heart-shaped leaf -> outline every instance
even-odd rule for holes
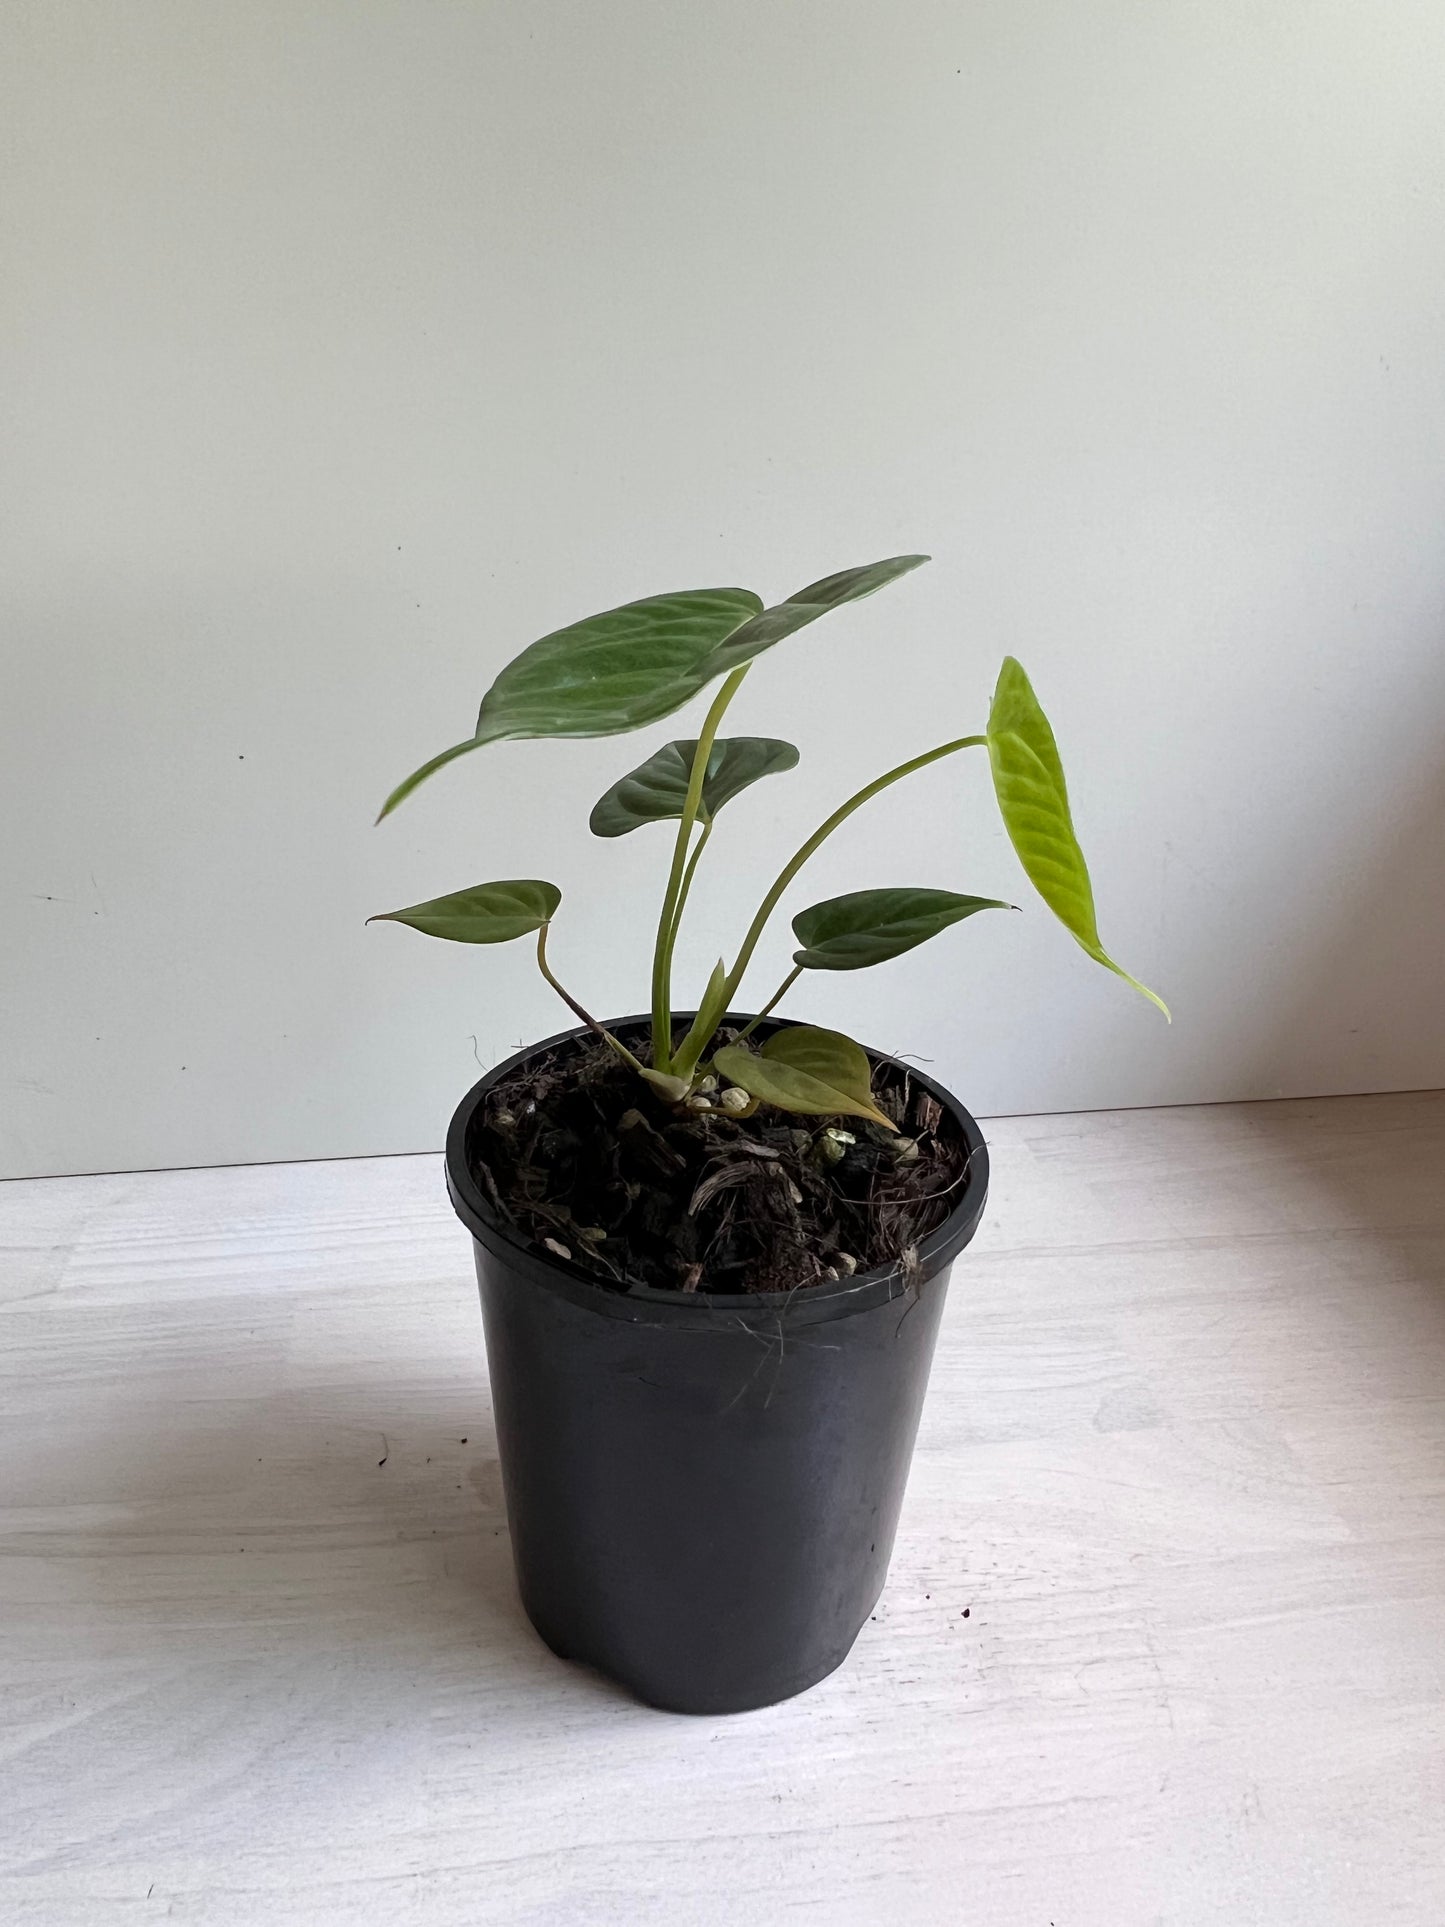
[[[553,918],[561,899],[561,892],[551,883],[538,880],[509,880],[488,883],[372,918],[367,921],[388,920],[406,924],[428,935],[460,942],[486,944],[508,941],[535,931]]]
[[[713,1063],[719,1074],[760,1100],[801,1115],[857,1115],[894,1130],[893,1122],[872,1102],[869,1061],[861,1046],[842,1034],[819,1028],[796,1026],[775,1032],[757,1056],[742,1045],[724,1046],[714,1054]]]
[[[1104,949],[1099,936],[1091,879],[1072,824],[1064,775],[1053,731],[1019,662],[1007,656],[1001,668],[986,730],[995,791],[1005,828],[1024,869],[1034,887],[1088,955],[1123,978],[1169,1017],[1165,1002],[1117,963]]]
[[[795,593],[782,603],[770,607],[743,624],[716,647],[712,659],[717,671],[731,671],[797,630],[838,607],[871,594],[931,559],[923,554],[896,557],[836,573]]]
[[[469,751],[498,740],[525,737],[593,737],[627,732],[673,713],[723,670],[713,659],[718,644],[762,609],[760,598],[744,589],[726,588],[664,594],[637,601],[578,622],[535,641],[502,670],[482,700],[474,736],[434,756],[397,787],[381,809],[384,818],[430,774]]]
[[[871,966],[902,954],[960,920],[986,908],[1013,908],[1004,902],[927,888],[892,888],[852,892],[812,906],[793,918],[793,929],[803,947],[794,953],[794,961],[807,969],[850,970]]]
[[[698,739],[671,741],[614,785],[594,806],[589,821],[593,833],[604,838],[623,835],[647,822],[681,818]],[[799,751],[792,745],[777,739],[742,737],[716,740],[709,758],[702,793],[701,820],[707,821],[738,793],[766,775],[792,769],[799,761]]]

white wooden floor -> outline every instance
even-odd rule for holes
[[[699,1722],[648,1711],[542,1649],[514,1600],[468,1242],[446,1203],[434,1157],[52,1181],[1,1186],[0,1433],[0,1920],[18,1927],[108,1922],[736,1927],[803,1921],[835,1927],[1357,1927],[1445,1920],[1445,1094],[1008,1120],[990,1128],[996,1183],[984,1230],[957,1268],[890,1585],[848,1666],[809,1695],[766,1713]]]

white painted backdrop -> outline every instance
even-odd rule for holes
[[[571,618],[661,588],[743,583],[772,598],[839,566],[922,547],[932,567],[783,645],[752,674],[732,724],[797,740],[803,765],[730,806],[680,957],[695,986],[786,852],[841,795],[896,759],[981,723],[999,654],[1018,652],[1057,722],[1109,944],[1174,1003],[1174,1029],[1079,954],[1045,913],[978,919],[876,974],[812,982],[807,1012],[928,1060],[982,1113],[1416,1086],[1445,1082],[1441,979],[1445,704],[1445,12],[1436,1],[746,0],[500,4],[11,0],[4,10],[4,520],[2,1169],[13,1174],[434,1148],[454,1098],[483,1065],[563,1020],[521,946],[484,953],[362,923],[367,913],[492,876],[550,875],[567,893],[554,960],[597,1009],[639,1007],[666,832],[598,845],[584,830],[593,797],[696,713],[628,739],[500,746],[455,767],[377,831],[370,819],[392,781],[465,730],[485,682],[522,643]],[[818,858],[791,903],[890,880],[1018,895],[980,764],[962,761],[890,793]],[[785,923],[767,947],[760,993],[786,958]]]

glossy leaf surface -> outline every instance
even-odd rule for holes
[[[1108,955],[1100,940],[1090,875],[1072,823],[1065,779],[1053,731],[1020,664],[1009,656],[1001,668],[986,731],[995,791],[1004,825],[1022,866],[1041,897],[1089,956],[1127,981],[1169,1017],[1166,1004]]]
[[[488,883],[367,920],[400,922],[431,936],[459,942],[482,944],[505,942],[530,933],[551,920],[561,900],[561,893],[553,884],[538,880],[508,880]]]
[[[807,969],[849,970],[867,967],[901,955],[960,920],[984,909],[1014,907],[1000,901],[926,888],[891,888],[851,892],[813,906],[793,918],[793,929],[802,947],[794,953],[794,961]]]
[[[757,1056],[742,1045],[725,1046],[714,1054],[713,1062],[718,1074],[759,1100],[802,1115],[846,1115],[862,1117],[892,1130],[894,1124],[872,1103],[869,1061],[861,1046],[841,1033],[799,1025],[775,1032]]]
[[[812,584],[753,617],[718,646],[714,654],[717,671],[730,671],[839,606],[865,597],[931,559],[924,555],[908,555],[888,559],[839,572]]]
[[[593,833],[602,837],[618,837],[648,822],[681,818],[698,739],[672,741],[619,781],[595,804],[588,822]],[[700,820],[709,820],[732,798],[762,777],[791,769],[800,760],[796,747],[778,739],[742,737],[715,740],[704,780]]]
[[[432,758],[397,787],[381,810],[383,818],[438,768],[473,749],[503,739],[529,737],[593,737],[628,732],[673,713],[727,667],[714,659],[719,643],[761,610],[761,600],[749,590],[726,588],[665,594],[637,601],[578,622],[535,641],[502,670],[484,697],[473,736]]]

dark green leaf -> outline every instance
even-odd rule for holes
[[[538,880],[509,880],[488,883],[367,920],[388,920],[403,923],[429,935],[454,941],[485,944],[508,941],[535,931],[553,918],[562,896],[553,884]]]
[[[530,645],[503,670],[481,701],[476,735],[483,740],[522,736],[592,737],[626,732],[663,717],[689,699],[717,672],[707,664],[718,643],[747,621],[761,603],[752,591],[732,588],[674,593],[647,598],[575,623]]]
[[[785,637],[841,605],[865,597],[931,559],[924,555],[907,555],[835,573],[799,591],[780,604],[768,608],[731,633],[713,652],[714,673],[733,670]]]
[[[500,673],[482,700],[475,735],[433,758],[399,785],[381,810],[383,818],[434,771],[460,755],[497,740],[526,737],[593,737],[627,732],[673,713],[723,670],[712,660],[718,644],[761,609],[760,599],[748,590],[728,588],[675,593],[647,598],[578,622],[533,642]]]
[[[1000,901],[927,888],[892,888],[852,892],[810,907],[793,919],[793,929],[803,947],[794,953],[794,961],[807,969],[848,970],[870,966],[901,955],[954,923],[984,909],[1014,907]]]
[[[681,818],[698,739],[672,741],[614,785],[594,806],[589,822],[593,833],[604,838],[625,834],[647,822]],[[715,740],[703,785],[701,818],[705,821],[742,790],[764,776],[793,768],[800,758],[795,746],[775,739],[745,737]]]
[[[399,806],[411,793],[440,768],[480,746],[478,739],[469,738],[437,754],[413,772],[389,794],[376,820],[378,823]]]
[[[1109,957],[1099,938],[1091,879],[1072,824],[1065,780],[1053,732],[1020,664],[1007,656],[1000,671],[987,729],[993,781],[1004,825],[1022,865],[1034,887],[1088,955],[1123,978],[1169,1017],[1164,1001]]]
[[[818,1028],[798,1026],[777,1031],[756,1055],[742,1045],[725,1046],[714,1054],[713,1064],[720,1075],[762,1101],[800,1115],[857,1115],[894,1130],[893,1122],[872,1103],[869,1061],[861,1046],[842,1034]]]

